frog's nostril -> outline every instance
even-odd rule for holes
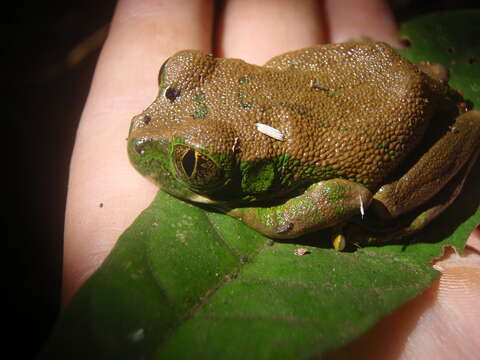
[[[132,119],[131,128],[132,129],[142,127],[151,123],[152,119],[151,116],[142,114],[138,115],[137,115]]]
[[[148,125],[151,121],[151,117],[147,115],[145,115],[141,117],[140,120],[143,124]]]

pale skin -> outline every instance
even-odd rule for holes
[[[121,234],[153,199],[157,188],[137,173],[129,163],[125,147],[131,117],[141,112],[154,99],[157,89],[157,75],[160,66],[167,57],[182,49],[196,49],[226,57],[240,57],[249,62],[262,64],[272,56],[291,50],[327,42],[339,42],[364,36],[398,45],[396,37],[397,26],[387,6],[381,0],[328,0],[322,1],[294,0],[231,0],[226,2],[219,19],[214,23],[213,3],[202,0],[163,1],[157,0],[119,0],[109,35],[101,54],[78,131],[71,164],[65,228],[63,288],[64,304],[68,302],[81,285],[103,261]],[[480,231],[476,230],[469,239],[470,249],[460,256],[454,254],[436,265],[443,275],[431,288],[384,320],[364,337],[338,352],[336,356],[354,353],[356,358],[383,359],[448,358],[473,358],[480,349],[480,310],[477,300],[480,296]]]

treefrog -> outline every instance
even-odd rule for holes
[[[468,110],[462,95],[447,86],[447,70],[440,65],[425,63],[415,65],[399,55],[387,44],[379,42],[350,42],[311,47],[274,57],[263,66],[249,64],[239,59],[218,58],[195,50],[180,51],[165,61],[160,70],[158,96],[150,106],[132,119],[128,141],[128,154],[134,167],[169,193],[181,199],[225,212],[271,238],[294,238],[327,227],[334,228],[333,245],[338,250],[342,250],[346,241],[358,241],[362,238],[374,243],[401,238],[421,229],[451,203],[461,189],[464,180],[478,156],[480,146],[480,111]]]

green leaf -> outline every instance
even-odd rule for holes
[[[427,60],[445,65],[450,71],[450,86],[463,92],[465,99],[469,100],[475,104],[475,108],[480,108],[480,11],[467,10],[463,11],[439,13],[415,19],[403,25],[400,34],[409,41],[411,48],[398,50],[400,53],[411,61],[416,63]]]
[[[228,216],[203,210],[159,192],[155,200],[120,238],[101,268],[86,282],[62,316],[41,357],[49,359],[307,359],[347,343],[360,335],[385,316],[429,287],[438,274],[428,263],[442,254],[443,246],[452,245],[462,251],[467,236],[480,221],[478,192],[474,187],[480,177],[478,161],[461,197],[445,213],[423,232],[406,244],[362,248],[350,253],[339,253],[330,248],[329,232],[320,232],[301,239],[296,243],[273,242]],[[453,55],[463,59],[464,35],[468,30],[458,30],[473,15],[478,16],[478,12],[433,16],[413,21],[405,26],[404,34],[408,35],[413,46],[402,53],[412,59],[432,59],[440,50],[427,41],[429,51],[421,53],[427,45],[417,48],[418,38],[441,39],[456,50]],[[473,92],[468,97],[478,105],[477,78],[466,77],[457,80],[459,89],[469,88]],[[310,252],[302,256],[295,255],[295,250],[302,247]],[[441,34],[436,34],[430,29],[433,23]],[[455,33],[450,33],[448,24],[454,24]]]

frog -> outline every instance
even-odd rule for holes
[[[480,147],[480,112],[470,108],[459,92],[448,86],[448,70],[441,65],[426,62],[415,64],[400,56],[397,51],[386,43],[370,41],[355,41],[343,43],[319,45],[289,52],[272,58],[262,66],[248,63],[240,59],[218,58],[197,50],[183,50],[168,58],[161,66],[158,77],[159,90],[156,99],[141,113],[132,118],[127,144],[128,155],[133,167],[163,190],[180,199],[214,211],[226,213],[272,239],[295,239],[330,227],[333,247],[341,252],[349,242],[375,244],[405,238],[423,229],[454,201],[478,156]]]

